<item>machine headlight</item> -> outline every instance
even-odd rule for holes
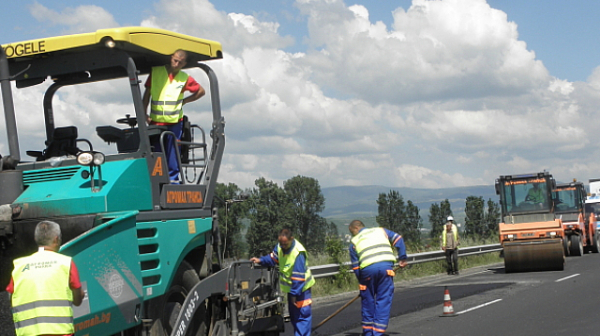
[[[98,166],[102,165],[105,161],[105,156],[103,153],[97,152],[82,152],[77,155],[77,161],[80,165],[87,166]]]
[[[94,158],[92,153],[90,152],[80,152],[77,157],[77,161],[80,165],[87,166],[91,165],[93,161]]]
[[[97,166],[102,165],[105,161],[105,155],[102,153],[98,152],[94,152],[93,155],[93,164]]]
[[[556,232],[549,232],[549,235],[552,237],[556,236]]]
[[[104,42],[104,43],[107,48],[111,48],[111,49],[115,47],[116,45],[115,41],[113,39],[109,38],[107,38]]]

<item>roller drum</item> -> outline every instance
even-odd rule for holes
[[[546,239],[541,240],[510,242],[503,243],[505,266],[506,273],[516,272],[537,271],[546,271],[563,270],[564,266],[565,258],[562,239]]]

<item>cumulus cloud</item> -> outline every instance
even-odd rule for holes
[[[523,40],[519,40],[518,23],[508,21],[506,13],[493,8],[484,0],[413,1],[410,8],[395,8],[391,25],[371,21],[368,6],[348,5],[343,0],[296,0],[295,5],[306,22],[308,34],[303,40],[280,34],[282,22],[262,20],[250,13],[229,13],[219,10],[208,0],[187,0],[172,2],[161,0],[154,4],[155,14],[144,19],[140,25],[162,28],[222,42],[225,58],[210,63],[219,79],[227,143],[219,180],[250,188],[260,176],[278,183],[299,174],[317,178],[322,186],[351,185],[376,185],[432,188],[489,184],[499,175],[549,170],[560,180],[595,178],[600,164],[581,159],[600,156],[600,149],[593,140],[600,124],[596,115],[600,100],[600,70],[596,69],[585,82],[570,82],[554,78]],[[113,124],[116,119],[133,112],[127,84],[98,83],[93,85],[63,89],[55,102],[57,121],[80,124],[86,132],[93,133],[96,124]],[[32,15],[40,20],[49,20],[50,14],[64,18],[46,22],[75,32],[118,25],[109,13],[93,5],[54,11],[36,3],[32,7]],[[211,125],[209,99],[204,99],[186,106],[186,113],[207,130]],[[21,108],[32,110],[31,104],[42,88],[19,91],[15,102]],[[26,123],[25,134],[39,136],[40,120],[19,115],[19,125]],[[208,85],[202,71],[189,71],[204,87]],[[303,52],[288,52],[287,47],[305,45]],[[93,9],[100,13],[86,22],[85,17]]]
[[[475,185],[490,184],[480,178],[470,178],[458,173],[450,174],[444,172],[440,170],[436,170],[409,164],[404,164],[395,169],[395,175],[398,185],[417,188],[439,188],[456,186]]]
[[[85,33],[104,28],[119,26],[112,15],[101,7],[93,5],[85,5],[74,8],[68,7],[60,11],[50,9],[35,1],[30,7],[30,12],[35,19],[42,22],[47,22],[52,25],[65,26],[64,33]]]
[[[394,20],[392,27],[385,27],[380,21],[374,24],[369,21],[367,9],[361,6],[345,7],[342,1],[303,1],[298,5],[308,18],[310,37],[314,49],[306,60],[315,69],[314,73],[319,85],[325,85],[343,93],[359,97],[372,103],[391,102],[399,104],[417,100],[424,101],[470,97],[482,97],[530,91],[544,85],[549,80],[547,71],[539,60],[535,60],[535,54],[527,50],[524,42],[517,40],[516,24],[509,22],[505,13],[491,8],[484,0],[462,1],[458,0],[436,1],[415,0],[407,11],[399,7],[393,14]]]
[[[141,24],[145,26],[157,27],[221,42],[227,52],[237,54],[250,47],[283,48],[295,42],[291,36],[282,36],[278,34],[279,23],[275,22],[264,22],[244,13],[227,13],[217,10],[212,3],[207,0],[187,0],[175,1],[161,0],[153,4],[158,14],[144,20]]]

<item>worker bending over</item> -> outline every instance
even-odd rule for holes
[[[393,278],[395,274],[393,268],[396,261],[392,246],[398,250],[399,267],[403,268],[407,265],[405,244],[401,235],[387,229],[379,227],[373,228],[366,228],[360,220],[354,220],[349,225],[349,230],[352,235],[349,251],[353,269],[358,279],[362,306],[362,325],[363,335],[370,336],[383,335],[387,329],[394,290],[394,283]]]

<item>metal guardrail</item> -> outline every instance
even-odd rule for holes
[[[433,251],[413,254],[407,255],[407,260],[409,264],[413,264],[422,263],[445,259],[445,252],[440,250],[441,251]],[[493,244],[489,245],[484,245],[459,248],[459,258],[467,256],[494,252],[498,252],[502,250],[501,244]],[[326,265],[322,265],[310,267],[312,273],[314,278],[319,278],[333,276],[339,273],[339,264],[328,264]],[[350,262],[345,262],[344,265],[350,265]]]

